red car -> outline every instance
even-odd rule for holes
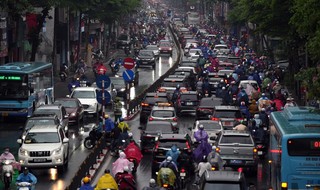
[[[79,125],[83,123],[84,113],[84,109],[80,102],[77,98],[59,98],[55,100],[54,104],[59,105],[59,104],[65,107],[66,111],[68,114],[69,120],[69,124],[77,124]]]
[[[172,56],[173,49],[172,44],[170,41],[166,40],[161,40],[159,43],[159,48],[160,54],[170,54],[168,55]]]

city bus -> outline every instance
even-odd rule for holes
[[[54,99],[54,88],[53,71],[53,67],[51,63],[41,62],[12,62],[0,66],[0,117],[26,117],[31,116],[33,112],[39,105],[44,104],[51,104]]]
[[[270,128],[270,158],[269,162],[270,166],[270,184],[273,190],[300,189],[307,189],[318,190],[320,186],[320,111],[313,108],[305,107],[288,107],[282,111],[276,112],[272,112],[270,116],[271,123]]]

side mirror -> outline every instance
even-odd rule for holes
[[[22,139],[17,139],[17,143],[20,144],[22,144]]]
[[[69,141],[69,139],[68,138],[64,138],[63,141],[63,143],[68,143]]]

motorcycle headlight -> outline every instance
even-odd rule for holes
[[[60,148],[53,150],[52,155],[58,155],[62,153],[62,149],[60,146]]]
[[[26,149],[20,148],[20,150],[19,150],[21,155],[26,156],[28,156],[28,151]]]
[[[76,112],[74,112],[69,115],[71,116],[76,116]]]

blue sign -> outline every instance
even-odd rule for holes
[[[98,77],[96,79],[96,84],[98,88],[102,89],[102,82],[104,83],[104,87],[105,89],[109,87],[111,82],[110,78],[106,75],[98,75]]]
[[[130,81],[134,80],[135,75],[133,71],[131,70],[127,70],[123,71],[122,78],[123,76],[123,78],[126,82],[130,82]]]
[[[109,103],[110,103],[111,99],[111,96],[109,92],[105,90],[104,91],[100,90],[98,90],[97,93],[97,101],[104,106]],[[103,99],[103,91],[104,93],[104,102]]]

